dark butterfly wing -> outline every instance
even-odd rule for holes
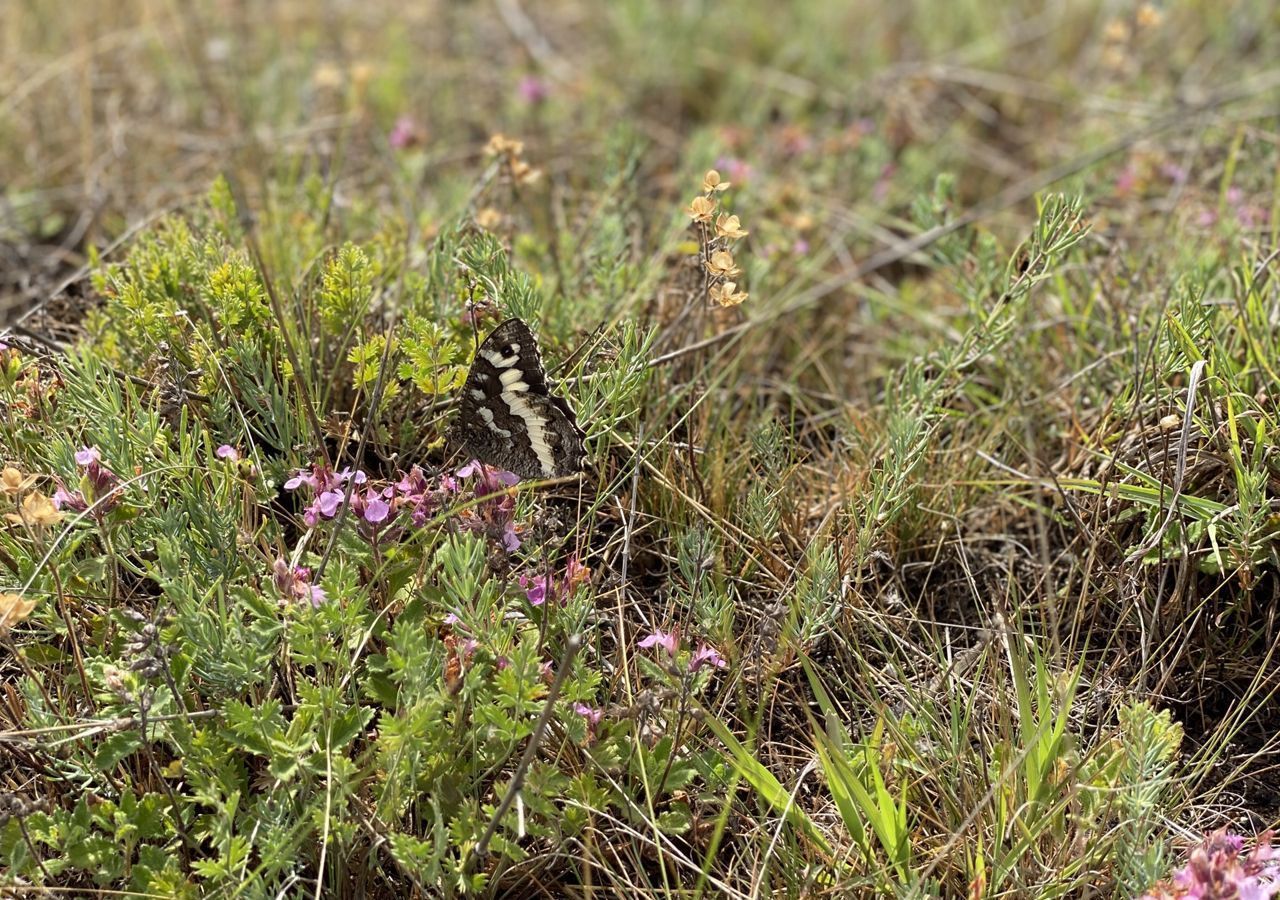
[[[556,477],[580,472],[585,455],[582,432],[568,403],[550,392],[536,340],[525,322],[513,317],[498,325],[479,347],[463,388],[457,427],[464,450],[483,462],[510,471],[523,478]]]

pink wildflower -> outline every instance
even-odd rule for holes
[[[396,121],[388,136],[388,141],[392,147],[398,150],[408,149],[422,142],[423,138],[423,132],[415,119],[408,115],[401,115]]]
[[[295,566],[291,568],[286,560],[278,557],[273,563],[273,581],[278,591],[283,599],[301,603],[308,603],[314,608],[320,607],[328,597],[320,586],[311,584],[311,571],[308,567]]]
[[[535,75],[525,75],[518,84],[518,94],[523,102],[530,105],[538,105],[546,101],[550,92],[547,83]]]
[[[727,665],[723,657],[710,645],[702,644],[691,658],[688,664],[688,671],[692,673],[699,671],[704,665],[711,665],[718,668],[723,668]]]
[[[591,707],[581,702],[576,702],[573,707],[574,712],[580,715],[587,720],[589,726],[593,729],[600,722],[604,715],[604,710]]]
[[[1217,898],[1234,898],[1238,900],[1269,900],[1280,891],[1280,849],[1271,845],[1272,833],[1268,831],[1258,836],[1254,848],[1247,854],[1241,855],[1244,845],[1243,837],[1229,833],[1223,828],[1207,836],[1202,843],[1191,851],[1187,865],[1174,875],[1172,882],[1161,882],[1143,896],[1143,900],[1213,900]]]
[[[679,644],[678,630],[667,632],[656,630],[638,642],[638,648],[647,649],[657,646],[665,650],[669,656],[674,656],[677,651]]]
[[[551,579],[546,575],[529,576],[522,574],[519,578],[519,584],[526,592],[526,596],[530,603],[535,606],[543,605],[547,601],[548,593],[552,591]]]

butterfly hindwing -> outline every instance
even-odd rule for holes
[[[525,322],[513,317],[500,324],[480,345],[463,388],[458,427],[465,450],[480,461],[510,471],[523,478],[555,477],[580,472],[584,458],[583,435],[567,402],[550,392],[536,340]]]

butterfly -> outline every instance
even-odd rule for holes
[[[500,323],[482,343],[476,353],[462,391],[459,416],[454,429],[463,450],[480,461],[511,472],[523,478],[547,478],[574,474],[581,471],[585,457],[584,434],[567,402],[550,391],[536,339],[526,323],[515,317]]]

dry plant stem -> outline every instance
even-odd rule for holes
[[[463,871],[469,873],[476,860],[488,853],[488,846],[498,826],[522,788],[529,767],[545,735],[554,711],[554,706],[582,643],[581,634],[573,634],[566,640],[566,647],[549,690],[542,712],[505,793],[481,838],[464,864]]]
[[[152,697],[138,697],[139,714],[138,719],[139,738],[154,775],[159,781],[171,805],[174,826],[180,838],[184,863],[189,860],[188,850],[189,846],[195,846],[182,821],[181,806],[172,786],[164,776],[147,735],[147,713]],[[147,687],[144,692],[152,689]]]
[[[1198,360],[1192,365],[1187,392],[1187,399],[1180,434],[1174,481],[1168,510],[1160,525],[1148,540],[1141,545],[1126,558],[1126,563],[1134,563],[1159,544],[1170,524],[1178,508],[1186,470],[1186,461],[1191,429],[1194,423],[1194,413],[1198,387],[1206,365],[1205,360]]]
[[[48,692],[43,682],[30,667],[7,631],[0,631],[0,644],[10,655],[40,692],[50,713],[65,719],[60,709]],[[0,741],[4,736],[0,735]]]
[[[59,613],[67,629],[67,636],[85,699],[91,710],[96,711],[92,693],[85,670],[82,651],[74,621],[71,615],[59,570],[55,564],[49,568],[53,578],[56,592],[56,602]],[[28,528],[28,533],[32,539],[39,554],[43,549],[42,544],[34,529]],[[114,584],[110,594],[113,603],[115,593]],[[108,545],[108,555],[112,554]],[[50,710],[55,710],[51,705]]]
[[[44,877],[48,881],[54,880],[51,875],[44,865],[40,855],[37,851],[35,846],[26,828],[24,818],[19,815],[16,819],[25,843],[28,849]],[[43,891],[47,894],[51,893],[46,890]]]
[[[71,722],[31,729],[0,732],[0,743],[29,743],[30,739],[50,734],[78,729],[85,729],[84,733],[74,738],[78,740],[103,731],[120,731],[135,728],[138,720],[133,715],[109,719],[83,722]],[[149,721],[153,724],[181,719],[192,720],[220,717],[223,713],[220,709],[206,709],[186,713],[168,714],[150,717]],[[281,709],[291,709],[286,706]]]
[[[92,709],[96,711],[91,690],[84,667],[83,657],[80,646],[74,621],[70,614],[65,595],[60,585],[57,587],[58,593],[57,605],[61,617],[68,630],[68,639],[85,699]]]

